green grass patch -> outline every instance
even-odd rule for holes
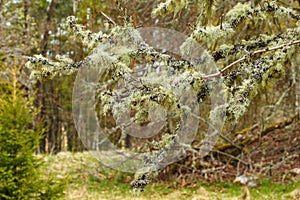
[[[45,174],[51,174],[61,179],[65,179],[69,182],[63,199],[74,199],[83,200],[87,199],[91,200],[106,199],[112,200],[140,199],[190,199],[214,200],[221,199],[243,199],[250,195],[251,199],[264,200],[270,199],[275,200],[289,199],[294,200],[300,199],[297,195],[300,195],[300,180],[288,183],[275,183],[267,179],[262,179],[257,187],[249,189],[236,183],[226,182],[191,182],[186,182],[178,179],[161,182],[155,181],[149,184],[142,193],[134,193],[130,185],[134,175],[133,173],[124,173],[102,166],[97,159],[87,152],[82,153],[61,153],[57,155],[44,157],[47,163],[45,170]]]

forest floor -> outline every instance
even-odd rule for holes
[[[151,183],[145,188],[145,192],[137,194],[133,193],[129,183],[133,178],[133,174],[120,172],[106,168],[100,165],[97,159],[92,156],[89,152],[78,153],[62,152],[58,154],[45,157],[46,165],[44,171],[48,176],[52,176],[66,182],[66,186],[64,199],[92,200],[105,199],[113,200],[122,199],[173,199],[211,200],[216,199],[270,199],[274,200],[278,199],[289,199],[300,200],[300,178],[297,177],[286,183],[274,182],[269,179],[262,179],[257,187],[252,188],[248,188],[235,183],[231,180],[226,180],[222,182],[212,182],[202,181],[200,182],[196,180],[188,182],[180,179],[176,179],[165,181],[155,181]]]
[[[66,184],[64,199],[69,200],[91,200],[106,199],[110,200],[137,199],[180,199],[203,200],[221,200],[225,199],[246,200],[289,200],[300,200],[300,161],[299,157],[300,147],[300,120],[295,125],[281,129],[277,129],[269,133],[256,142],[247,147],[251,153],[249,158],[253,163],[256,168],[252,170],[257,178],[255,187],[247,187],[234,182],[237,175],[237,168],[229,164],[225,164],[220,172],[207,174],[206,178],[203,177],[203,171],[199,170],[193,173],[186,173],[183,169],[178,170],[178,163],[174,174],[170,173],[174,165],[167,168],[168,176],[163,172],[145,188],[145,191],[141,193],[134,193],[129,183],[133,180],[134,174],[121,172],[104,167],[90,152],[75,153],[67,152],[61,152],[55,155],[48,155],[44,157],[45,164],[42,172],[46,175],[65,182]],[[188,159],[181,166],[187,165]]]

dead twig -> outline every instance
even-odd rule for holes
[[[100,13],[109,21],[114,25],[116,26],[117,25],[116,22],[107,15],[102,11],[100,9]]]
[[[216,153],[218,153],[226,156],[238,161],[243,164],[247,166],[249,166],[249,163],[239,158],[228,153],[217,150],[213,150],[215,149],[211,150]]]

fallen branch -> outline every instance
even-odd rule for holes
[[[258,135],[261,137],[265,136],[266,135],[272,131],[277,129],[281,129],[291,124],[299,119],[300,115],[299,112],[291,117],[285,120],[271,125],[266,128],[262,131],[261,130],[260,134],[246,136],[245,137],[242,141],[239,142],[234,145],[230,143],[221,144],[216,146],[215,149],[215,151],[227,151],[230,149],[241,151],[236,146],[242,147],[247,145],[251,145],[252,144],[259,139]],[[248,132],[252,130],[258,126],[254,126],[254,127],[244,129],[241,131],[234,133],[235,136],[243,134],[244,135]]]

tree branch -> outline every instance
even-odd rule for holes
[[[230,68],[239,63],[244,61],[245,60],[249,58],[249,54],[250,56],[250,58],[257,54],[259,54],[263,53],[280,49],[284,49],[282,48],[298,44],[300,43],[300,40],[295,40],[297,41],[288,42],[290,43],[285,43],[281,45],[269,48],[262,49],[254,51],[255,52],[250,52],[250,53],[235,61],[231,63],[222,69],[218,72],[216,73],[207,75],[202,78],[207,79],[218,77],[221,75]]]

